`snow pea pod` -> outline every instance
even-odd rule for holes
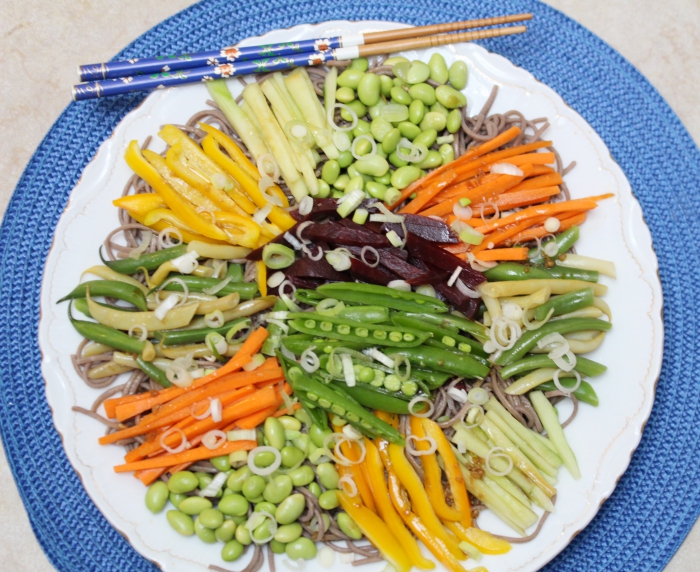
[[[138,259],[126,258],[112,261],[103,259],[100,251],[100,256],[104,264],[113,270],[122,274],[130,275],[139,271],[139,268],[145,268],[148,270],[154,270],[164,263],[174,259],[187,253],[187,244],[181,244],[176,246],[163,249],[152,253],[142,254]]]
[[[575,244],[579,237],[580,233],[578,226],[573,226],[568,229],[560,233],[552,240],[556,242],[558,247],[557,252],[550,258],[556,258],[565,253]],[[543,252],[545,247],[552,241],[548,241],[547,243],[543,243],[540,252],[538,253],[536,248],[531,249],[528,255],[530,264],[535,265],[542,265],[546,263],[546,258]]]
[[[372,409],[398,414],[408,414],[409,410],[408,406],[409,400],[396,397],[394,393],[385,389],[364,385],[357,385],[353,387],[332,381],[331,386],[346,393],[362,405]]]
[[[378,323],[387,322],[389,319],[389,313],[388,308],[380,306],[345,306],[337,315],[337,317],[364,323]]]
[[[483,346],[478,342],[461,335],[452,330],[447,330],[420,319],[404,315],[396,315],[392,316],[392,322],[399,326],[410,328],[419,329],[433,334],[435,340],[442,341],[446,336],[454,340],[455,344],[466,344],[470,349],[470,353],[486,358],[489,355],[483,350]]]
[[[295,392],[303,408],[303,411],[307,413],[312,423],[323,429],[327,429],[329,425],[327,414],[325,410],[317,406],[311,401],[307,399],[305,394],[300,391],[299,393]],[[276,356],[283,370],[284,377],[291,385],[291,378],[289,372],[290,368],[297,366],[296,362],[288,359],[277,349]]]
[[[245,317],[225,323],[222,327],[214,328],[205,328],[189,330],[175,330],[157,331],[153,333],[153,336],[160,340],[164,346],[169,346],[183,344],[187,344],[203,342],[208,334],[214,332],[224,336],[228,333],[230,329],[239,323],[245,321]]]
[[[599,406],[599,399],[593,387],[587,381],[581,381],[580,386],[572,393],[576,398],[595,407]],[[553,381],[549,381],[539,385],[537,389],[546,392],[558,390]],[[573,387],[577,380],[571,378],[560,378],[560,384],[566,388]]]
[[[419,320],[422,322],[442,327],[444,329],[455,333],[460,330],[473,336],[483,342],[487,341],[489,337],[487,330],[482,324],[469,319],[451,314],[434,314],[423,312],[419,313],[408,312],[401,314]]]
[[[297,289],[293,297],[297,300],[297,302],[315,306],[326,297],[320,294],[313,290],[303,289]]]
[[[584,318],[570,318],[549,322],[545,324],[537,330],[525,332],[517,341],[512,348],[504,352],[496,359],[495,364],[504,366],[512,363],[521,358],[536,345],[538,341],[550,334],[555,333],[565,334],[573,332],[586,330],[607,331],[611,329],[612,324],[603,320]]]
[[[501,369],[501,376],[505,379],[537,369],[544,368],[555,368],[558,366],[545,354],[528,356],[520,360],[516,361]],[[589,359],[577,356],[576,365],[574,369],[583,375],[593,377],[600,375],[606,371],[607,367],[604,365]]]
[[[58,303],[72,299],[85,298],[89,287],[92,296],[104,296],[119,299],[127,302],[135,306],[141,310],[146,311],[147,309],[145,296],[142,290],[133,285],[118,281],[112,280],[94,280],[81,283],[72,291],[67,295],[59,300]]]
[[[391,352],[397,354],[407,357],[412,364],[415,364],[422,368],[434,369],[438,371],[463,377],[476,378],[484,378],[488,373],[490,368],[480,362],[473,356],[466,354],[459,354],[442,349],[423,345],[418,347],[401,348]]]
[[[546,268],[534,267],[512,262],[505,262],[483,272],[489,282],[500,281],[526,280],[539,279],[562,279],[581,280],[589,282],[597,282],[600,274],[596,271],[592,271],[569,268],[556,265],[550,268]]]
[[[593,305],[595,296],[592,288],[586,288],[552,298],[544,304],[536,308],[534,315],[535,320],[542,320],[546,318],[551,309],[553,311],[552,316],[557,316],[575,311]]]
[[[317,288],[317,292],[325,296],[348,302],[364,304],[370,296],[373,304],[407,312],[421,312],[446,313],[449,308],[444,302],[431,297],[412,292],[406,292],[382,286],[360,283],[346,283],[338,282],[322,285]]]
[[[258,291],[258,285],[254,282],[235,282],[231,281],[214,295],[220,297],[234,293],[238,293],[241,300],[248,300],[254,298]],[[206,289],[211,288],[219,284],[221,280],[216,278],[176,274],[171,274],[169,278],[177,278],[183,281],[191,292],[202,292]],[[182,285],[177,282],[170,282],[162,289],[169,291],[183,291]]]

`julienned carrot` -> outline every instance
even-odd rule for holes
[[[540,225],[523,231],[518,234],[513,236],[504,242],[504,244],[508,245],[520,243],[537,238],[541,238],[551,233],[544,228],[544,226]],[[579,226],[586,220],[587,216],[586,212],[582,212],[566,218],[560,218],[560,226],[557,232],[561,232],[575,225]]]
[[[275,413],[282,401],[280,398],[279,402],[267,408],[240,419],[236,422],[236,427],[242,429],[254,429]]]
[[[526,154],[552,145],[551,141],[540,141],[514,147],[512,147],[491,153],[475,159],[454,168],[458,175],[456,182],[463,181],[487,170],[490,165],[500,162],[509,162],[512,158]]]
[[[518,166],[523,164],[542,165],[555,164],[555,157],[553,152],[543,152],[541,153],[522,153],[497,162],[509,163]]]
[[[234,441],[225,443],[223,446],[213,450],[206,447],[202,446],[180,453],[164,455],[132,463],[128,463],[114,467],[115,472],[120,473],[140,470],[174,466],[187,462],[194,462],[220,456],[226,455],[238,450],[253,450],[257,445],[256,441]]]
[[[557,173],[554,169],[545,165],[535,165],[529,177],[541,176],[541,175]]]
[[[517,247],[513,248],[502,248],[482,250],[475,255],[477,260],[486,261],[519,261],[528,259],[528,248],[522,247]]]
[[[158,469],[160,470],[167,471],[173,474],[177,472],[186,470],[190,466],[194,463],[189,462],[163,469]],[[235,428],[235,422],[231,424],[222,428],[222,431],[225,432],[229,431]],[[192,439],[191,443],[195,445],[199,444],[201,441],[201,437],[197,437]]]
[[[456,178],[456,173],[451,169],[449,169],[438,177],[426,188],[418,192],[418,196],[414,199],[405,207],[399,212],[402,214],[415,214],[421,210],[430,200],[445,188]]]
[[[114,419],[116,415],[116,408],[119,406],[137,402],[152,401],[154,405],[165,402],[181,394],[185,389],[173,386],[172,387],[156,391],[152,391],[115,398],[109,399],[103,403],[106,415],[109,418]],[[148,407],[145,410],[152,408]]]
[[[507,192],[500,195],[492,201],[499,209],[504,210],[525,206],[545,200],[560,193],[560,188],[557,186],[549,186],[541,188],[530,190],[515,192]],[[484,206],[484,214],[491,214],[495,210],[490,206]]]
[[[515,187],[511,188],[508,192],[516,192],[551,186],[556,185],[562,185],[563,179],[560,173],[555,172],[534,177],[524,181]]]
[[[514,126],[487,142],[479,146],[468,151],[463,155],[454,161],[445,165],[439,167],[413,183],[403,190],[401,197],[395,206],[397,206],[419,188],[424,187],[436,177],[449,169],[465,163],[471,159],[484,155],[513,140],[521,131],[518,127]]]
[[[164,474],[168,469],[166,468],[157,468],[151,469],[137,471],[134,475],[137,478],[146,486],[149,486]]]
[[[296,411],[302,407],[300,403],[296,402],[292,404],[291,411],[289,411],[289,408],[285,408],[281,410],[279,410],[274,413],[274,417],[278,417],[286,415],[290,415],[295,411]]]
[[[546,215],[540,215],[536,217],[529,217],[518,223],[508,227],[500,228],[493,232],[486,234],[481,244],[473,247],[470,251],[476,255],[482,251],[487,249],[490,245],[497,246],[501,244],[509,238],[537,224],[542,223],[548,218]]]

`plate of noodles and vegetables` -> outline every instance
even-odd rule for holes
[[[556,93],[504,59],[470,43],[451,47],[383,56],[158,91],[127,115],[84,172],[59,223],[42,286],[40,336],[48,399],[67,454],[94,503],[137,550],[164,570],[350,569],[535,571],[554,557],[593,517],[626,468],[651,408],[662,348],[661,296],[649,234],[627,181],[598,136]],[[386,22],[336,22],[269,33],[251,44],[394,27]]]

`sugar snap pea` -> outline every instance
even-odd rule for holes
[[[537,369],[542,368],[556,368],[554,361],[545,354],[533,355],[525,357],[506,366],[501,369],[501,376],[505,379]],[[578,356],[577,357],[575,370],[583,375],[591,377],[602,375],[608,368],[604,365],[589,359]]]
[[[435,369],[438,371],[469,378],[484,378],[488,373],[490,368],[479,361],[473,356],[466,354],[460,354],[442,349],[423,345],[418,347],[408,348],[400,348],[391,352],[407,357],[412,364],[414,363],[420,367]]]
[[[102,256],[100,248],[100,256],[104,264],[113,270],[122,274],[130,275],[139,271],[139,268],[145,268],[150,271],[157,268],[162,264],[183,255],[187,253],[187,244],[182,244],[173,247],[167,248],[152,253],[142,254],[138,259],[127,258],[116,260],[105,260]]]
[[[421,312],[444,313],[448,311],[448,306],[443,302],[434,298],[413,292],[405,292],[382,286],[360,283],[351,284],[347,283],[330,283],[318,287],[317,292],[322,295],[338,299],[342,301],[363,304],[370,296],[373,304],[407,312]]]
[[[408,404],[410,399],[402,399],[395,396],[395,392],[391,392],[383,388],[376,388],[366,384],[350,387],[345,384],[333,382],[330,384],[337,389],[341,389],[365,407],[390,413],[405,414],[409,414]]]
[[[104,296],[119,299],[127,302],[135,306],[143,311],[147,310],[145,295],[142,290],[133,285],[118,281],[112,280],[95,280],[85,282],[80,284],[72,291],[67,295],[58,301],[59,302],[72,299],[85,298],[88,287],[92,296]]]
[[[479,342],[461,335],[455,332],[456,329],[445,329],[440,326],[432,324],[419,318],[406,315],[395,314],[392,318],[392,322],[400,326],[411,328],[422,329],[433,334],[435,340],[442,340],[443,336],[448,336],[455,340],[457,344],[462,343],[468,345],[471,349],[471,353],[485,358],[489,355],[483,350],[483,346]]]

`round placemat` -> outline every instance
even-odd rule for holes
[[[441,0],[341,0],[241,2],[205,0],[156,26],[118,54],[118,59],[210,49],[278,28],[328,20],[392,20],[416,25],[521,12],[535,13],[526,35],[482,42],[485,47],[510,59],[556,90],[599,133],[628,178],[642,206],[658,254],[665,301],[665,351],[656,402],[639,447],[615,491],[592,522],[545,570],[555,571],[660,571],[676,551],[700,512],[700,377],[698,373],[698,327],[700,218],[700,152],[676,116],[652,86],[613,49],[572,20],[537,1]],[[0,380],[0,427],[6,452],[35,534],[52,563],[61,571],[147,571],[156,567],[135,552],[93,505],[67,460],[44,396],[37,333],[43,264],[53,240],[53,230],[84,167],[123,117],[144,99],[142,93],[69,105],[53,126],[30,161],[9,204],[0,233],[1,271],[0,318],[3,343],[0,352],[4,370]]]

